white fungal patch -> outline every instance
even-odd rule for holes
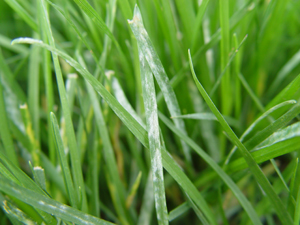
[[[38,200],[38,204],[41,205],[45,205],[45,202],[40,200],[39,202]]]

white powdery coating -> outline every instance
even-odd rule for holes
[[[45,205],[45,202],[40,200],[39,202],[38,200],[38,204],[43,205]]]
[[[261,148],[263,148],[285,140],[293,138],[297,136],[300,136],[300,122],[297,122],[279,131],[274,133],[268,138],[260,144],[259,145],[256,149],[257,150]]]
[[[140,117],[139,117],[130,104],[127,99],[118,81],[115,77],[112,77],[112,87],[114,91],[115,96],[119,103],[135,118],[142,127],[146,129],[146,127],[144,123]]]
[[[1,79],[2,84],[3,88],[3,95],[5,103],[7,115],[10,119],[18,128],[21,132],[25,133],[25,129],[21,114],[19,108],[19,102],[17,97],[10,87],[8,83],[4,80],[6,79]]]
[[[22,37],[20,38],[19,38],[12,40],[11,44],[13,45],[19,43],[35,44],[36,43],[42,44],[44,42],[40,40],[27,37]]]

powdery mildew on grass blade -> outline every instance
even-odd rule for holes
[[[94,225],[111,225],[112,223],[103,220],[90,215],[54,200],[50,198],[20,186],[1,176],[0,179],[0,190],[9,195],[13,196],[18,199],[32,206],[57,217],[67,221],[72,222],[76,224],[80,224],[85,225],[85,224]]]
[[[240,140],[242,143],[245,138],[253,129],[258,123],[268,116],[273,112],[278,109],[289,104],[294,104],[297,102],[294,100],[289,100],[291,101],[286,101],[279,104],[275,106],[268,110],[264,113],[250,125],[247,129],[242,135],[240,138]],[[225,161],[225,164],[228,164],[229,161],[236,150],[237,148],[238,147],[234,146],[228,155]]]
[[[147,148],[149,147],[147,132],[119,103],[105,88],[102,84],[83,67],[76,61],[68,55],[48,45],[43,43],[42,41],[29,38],[19,38],[12,41],[12,44],[35,44],[48,50],[60,56],[69,64],[81,74],[84,79],[86,79],[99,94],[108,104],[111,108],[127,127],[143,145]],[[210,208],[205,200],[197,189],[174,160],[168,153],[166,150],[162,150],[162,155],[163,163],[164,167],[182,188],[193,200],[197,205],[203,212],[208,219],[210,223],[215,225],[217,224],[216,219]]]
[[[265,140],[258,145],[256,149],[259,149],[265,147],[270,146],[276,143],[289,139],[293,138],[297,136],[300,136],[300,122],[297,122],[279,131],[274,133]]]
[[[177,116],[181,114],[177,99],[175,95],[174,91],[170,84],[169,79],[157,54],[152,44],[147,32],[144,27],[141,14],[139,9],[136,4],[134,11],[134,16],[132,20],[127,20],[137,40],[138,45],[150,67],[155,78],[163,94],[168,108],[170,112],[171,116]],[[182,141],[181,141],[184,153],[186,159],[191,163],[191,159],[189,147]],[[185,128],[184,122],[180,119],[175,119],[174,121],[176,126],[184,132],[186,133]]]
[[[161,152],[161,148],[159,127],[157,111],[157,106],[155,89],[153,76],[149,66],[140,48],[139,53],[141,73],[142,88],[143,92],[143,97],[145,109],[148,134],[151,162],[152,179],[153,181],[154,195],[156,210],[158,223],[162,225],[164,224],[168,224],[168,214],[166,204],[165,189],[164,184],[163,169]]]

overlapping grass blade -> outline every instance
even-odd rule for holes
[[[202,95],[204,99],[212,111],[218,119],[224,130],[228,135],[233,142],[237,146],[249,167],[249,168],[255,177],[257,181],[261,186],[263,190],[276,211],[279,218],[283,224],[293,224],[292,220],[285,207],[283,203],[274,190],[270,183],[246,148],[239,140],[235,134],[225,120],[209,97],[197,78],[193,68],[192,61],[190,53],[189,54],[189,59],[191,71],[197,87],[199,91]]]
[[[148,134],[149,146],[151,161],[151,167],[154,193],[154,197],[156,209],[158,224],[163,225],[168,223],[168,213],[166,204],[165,189],[164,184],[163,169],[161,152],[160,131],[158,120],[157,111],[156,95],[155,90],[154,81],[152,73],[144,55],[143,50],[139,48],[139,53],[141,73],[141,79],[142,83],[144,104],[146,117],[147,128]]]
[[[60,203],[50,198],[28,189],[16,184],[12,182],[8,179],[1,176],[0,179],[0,190],[9,195],[13,196],[18,199],[32,206],[55,216],[64,220],[72,222],[76,224],[100,224],[107,225],[112,223],[102,220],[75,209],[66,205]]]
[[[268,137],[273,133],[279,129],[286,125],[299,114],[300,110],[300,102],[298,101],[291,109],[272,123],[268,126],[266,127],[262,130],[258,132],[252,137],[247,141],[245,143],[245,147],[250,150],[251,150]]]
[[[171,118],[175,118],[190,119],[203,120],[213,120],[217,121],[217,119],[214,114],[210,113],[196,113],[192,114],[187,114],[174,117]],[[237,129],[239,126],[239,122],[231,117],[227,116],[224,116],[224,117],[228,123],[232,126],[236,127]]]
[[[81,204],[80,208],[82,208],[85,212],[87,209],[87,201],[86,197],[85,186],[81,169],[80,158],[76,139],[70,111],[63,79],[59,62],[57,54],[52,54],[54,66],[60,97],[64,117],[66,126],[66,131],[70,153],[72,165],[72,172],[74,181],[75,191],[77,195],[77,198]],[[42,27],[45,29],[50,45],[55,48],[55,44],[51,28],[47,10],[45,0],[41,0],[41,8],[43,15]]]
[[[130,218],[126,214],[125,202],[124,191],[123,185],[121,181],[114,153],[107,128],[106,127],[105,121],[103,117],[102,110],[95,92],[92,88],[90,84],[86,82],[86,86],[94,109],[97,126],[100,135],[103,141],[103,152],[109,175],[112,183],[111,184],[113,192],[111,193],[112,197],[117,202],[114,202],[117,212],[119,216],[119,220],[124,224],[130,224]]]
[[[109,105],[112,109],[128,128],[142,144],[148,148],[148,140],[146,131],[120,104],[103,86],[99,81],[98,81],[85,69],[77,62],[72,58],[66,54],[50,46],[43,43],[42,41],[29,38],[18,38],[13,41],[12,44],[20,43],[35,44],[39,46],[49,50],[63,58],[81,74],[92,86],[102,97]],[[216,224],[214,216],[203,198],[191,181],[190,181],[177,164],[165,150],[162,151],[163,164],[165,168],[182,188],[186,191],[189,196],[194,200],[197,205],[204,213],[208,217],[211,224]]]
[[[2,139],[6,154],[11,161],[16,165],[20,164],[18,162],[16,153],[14,147],[13,141],[9,128],[8,122],[7,113],[5,109],[4,96],[3,97],[2,78],[2,73],[0,70],[0,115],[1,113],[0,120],[0,128],[1,126],[0,133],[1,139]]]
[[[291,101],[286,101],[279,104],[273,107],[265,112],[250,125],[245,132],[241,135],[240,140],[242,143],[245,138],[254,128],[257,124],[265,118],[276,110],[282,107],[286,106],[290,104],[294,104],[297,102],[294,100],[289,100]],[[225,161],[225,164],[228,164],[229,161],[232,156],[236,150],[237,148],[235,145],[228,155]]]
[[[152,173],[150,172],[147,179],[146,186],[144,190],[143,198],[143,202],[138,220],[137,225],[150,225],[151,223],[151,216],[154,206],[153,185],[152,177]]]
[[[194,141],[184,134],[171,123],[163,114],[159,114],[160,119],[177,135],[183,140],[203,158],[215,171],[219,176],[228,186],[239,201],[247,213],[249,217],[253,222],[255,224],[261,224],[260,220],[259,219],[256,214],[254,209],[246,198],[236,185],[232,180],[218,164],[197,145]]]
[[[181,114],[177,99],[175,95],[174,91],[170,84],[169,79],[156,52],[146,31],[144,27],[141,14],[139,9],[136,4],[134,12],[134,16],[132,20],[128,21],[131,28],[136,38],[138,43],[139,49],[143,50],[144,57],[145,57],[160,88],[163,94],[168,108],[170,112],[171,116],[176,116]],[[185,157],[188,162],[191,162],[191,157],[189,152],[190,150],[183,141],[182,144]],[[180,119],[175,119],[174,122],[176,126],[185,132],[185,127],[184,122]]]
[[[60,160],[60,164],[62,169],[64,180],[65,185],[67,192],[69,201],[70,201],[72,207],[77,208],[78,208],[78,201],[77,196],[74,189],[73,178],[72,180],[70,169],[68,164],[68,160],[64,151],[63,141],[62,140],[60,134],[58,123],[54,113],[51,113],[51,117],[53,132],[55,138],[56,146]]]

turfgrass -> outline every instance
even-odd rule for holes
[[[144,224],[300,224],[300,168],[297,163],[300,152],[300,102],[299,49],[300,1],[260,0],[204,0],[200,1],[166,0],[107,0],[103,1],[87,0],[6,0],[0,2],[0,203],[0,224]]]

